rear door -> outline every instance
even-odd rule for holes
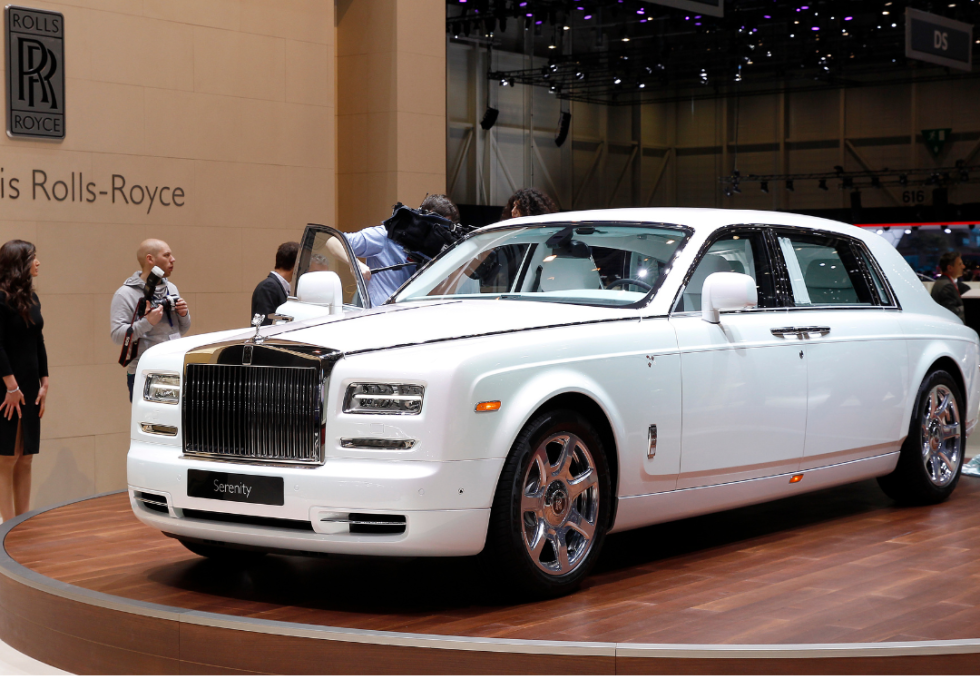
[[[708,241],[678,297],[670,321],[676,332],[681,358],[683,406],[681,468],[677,489],[731,482],[797,470],[803,452],[806,427],[807,362],[802,349],[805,340],[794,336],[773,334],[772,329],[787,325],[790,317],[771,262],[774,255],[770,240],[763,229],[734,228],[719,232]],[[708,323],[701,318],[701,290],[705,279],[713,272],[740,272],[756,278],[760,307],[741,312],[722,312],[720,324]]]
[[[910,399],[907,346],[899,322],[900,308],[866,247],[856,239],[825,232],[775,229],[771,233],[784,261],[792,297],[792,306],[784,333],[803,340],[808,360],[807,425],[802,467],[807,468],[846,462],[897,451],[901,446],[902,417]]]

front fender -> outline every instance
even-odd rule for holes
[[[474,390],[477,395],[495,395],[503,392],[507,393],[495,422],[485,433],[487,453],[500,457],[506,457],[522,428],[543,405],[559,395],[573,393],[584,395],[596,403],[605,415],[611,426],[616,440],[618,457],[619,436],[625,432],[625,423],[611,396],[597,380],[574,367],[566,366],[556,366],[542,371],[539,367],[533,374],[528,371],[524,377],[521,370],[502,372],[485,376],[475,383]],[[515,387],[510,392],[503,388],[507,385]],[[488,398],[485,400],[497,400],[501,398]]]

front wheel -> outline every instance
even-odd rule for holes
[[[557,409],[535,418],[519,434],[502,470],[492,507],[487,546],[483,555],[492,575],[503,578],[508,589],[524,596],[553,597],[573,591],[596,563],[607,529],[611,504],[610,475],[602,443],[594,429],[578,413]]]
[[[903,444],[895,471],[877,480],[887,495],[904,504],[934,504],[947,499],[956,487],[960,476],[965,443],[962,424],[964,403],[957,384],[948,372],[939,370],[927,376],[919,390],[907,437]]]

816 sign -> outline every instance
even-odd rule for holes
[[[921,189],[911,190],[905,189],[902,194],[902,200],[903,204],[921,204],[925,202],[925,192]]]

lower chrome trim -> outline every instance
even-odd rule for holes
[[[146,433],[161,436],[177,436],[178,432],[178,428],[174,426],[154,424],[150,423],[140,423],[141,430]]]
[[[342,448],[353,449],[399,450],[410,450],[417,444],[417,440],[411,439],[388,439],[366,438],[340,438],[340,444]]]
[[[718,484],[709,484],[656,493],[622,496],[618,498],[617,518],[610,532],[619,532],[660,523],[777,500],[791,496],[884,475],[894,470],[900,452],[894,452],[813,468],[794,468],[783,473]],[[796,483],[789,483],[790,476],[803,473],[807,477]]]
[[[222,455],[215,455],[191,452],[184,452],[180,458],[212,462],[225,463],[232,465],[243,465],[262,466],[288,468],[313,469],[319,468],[323,465],[323,461],[318,462],[296,461],[270,460],[252,459]]]

